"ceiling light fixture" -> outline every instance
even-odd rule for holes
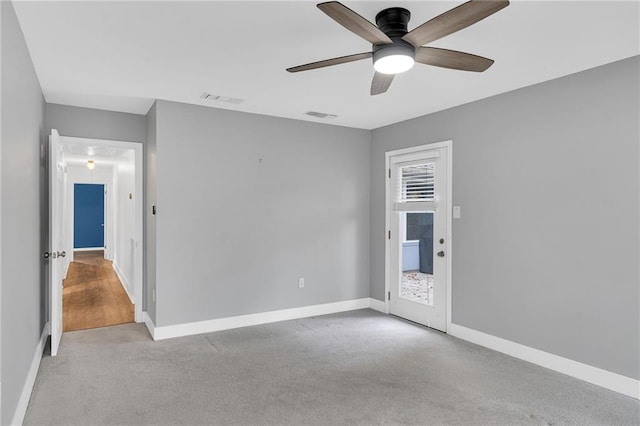
[[[87,163],[87,168],[90,170],[94,170],[95,168],[95,164],[94,160],[88,160]]]
[[[412,68],[414,64],[415,48],[408,43],[398,39],[395,44],[387,45],[380,45],[374,47],[373,57],[374,67],[378,73],[387,74],[397,74],[405,72]]]
[[[493,64],[493,60],[468,53],[432,47],[425,45],[463,29],[493,14],[509,5],[509,0],[492,0],[488,1],[470,0],[439,15],[409,31],[407,26],[411,16],[410,10],[400,7],[385,8],[376,15],[375,25],[338,1],[325,1],[317,5],[319,9],[340,25],[372,44],[373,51],[342,56],[287,68],[288,72],[295,73],[372,58],[376,72],[372,80],[370,94],[374,96],[384,93],[389,89],[395,75],[411,69],[415,62],[422,64],[467,71],[483,72]]]

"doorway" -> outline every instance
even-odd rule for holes
[[[51,254],[49,260],[51,274],[49,311],[52,340],[52,355],[56,354],[63,330],[73,330],[142,321],[142,261],[143,257],[142,162],[142,144],[137,143],[68,137],[61,136],[54,129],[50,139],[50,182],[55,183],[50,186],[50,244]],[[76,308],[73,320],[67,314],[71,304]]]
[[[451,199],[451,141],[386,153],[387,155],[387,178],[386,214],[388,231],[386,249],[386,273],[387,312],[420,324],[445,332],[450,324],[451,254],[451,229],[450,225]]]

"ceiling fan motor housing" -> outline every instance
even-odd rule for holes
[[[393,44],[385,44],[373,45],[373,61],[374,63],[379,59],[391,55],[403,55],[415,58],[415,47],[401,38],[407,33],[407,26],[411,16],[410,11],[406,9],[398,7],[384,9],[376,15],[376,24],[380,30],[384,32],[393,42]]]
[[[376,15],[375,21],[378,28],[391,38],[404,36],[407,32],[407,26],[411,16],[410,11],[406,9],[398,7],[388,8],[383,10]]]
[[[399,55],[410,56],[411,58],[415,58],[415,47],[409,43],[405,41],[399,37],[390,37],[394,44],[378,45],[373,45],[373,60],[374,64],[378,59],[388,56],[393,55]]]

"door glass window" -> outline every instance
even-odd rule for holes
[[[400,251],[402,269],[399,296],[405,299],[433,306],[433,287],[434,273],[433,269],[434,227],[434,212],[420,212],[418,213],[401,213],[403,221],[405,237],[402,242],[402,247]]]
[[[398,196],[397,202],[428,201],[434,201],[435,191],[435,162],[406,166],[400,166],[398,183],[399,187],[397,192]]]

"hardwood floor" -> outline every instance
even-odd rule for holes
[[[101,327],[119,324],[130,323],[134,321],[134,306],[131,302],[111,265],[111,261],[104,259],[103,251],[90,251],[88,252],[75,252],[73,261],[70,265],[67,277],[64,281],[63,296],[63,331],[71,331]]]

